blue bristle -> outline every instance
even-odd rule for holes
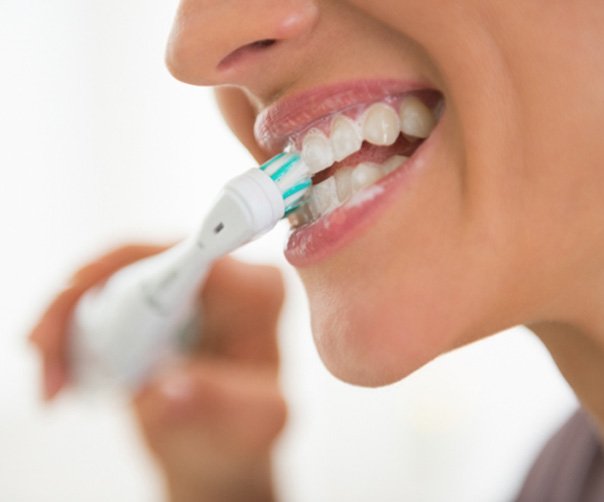
[[[286,204],[284,216],[287,216],[299,208],[304,199],[304,196],[307,190],[312,184],[309,173],[307,168],[303,163],[299,154],[294,152],[282,152],[259,167],[263,171],[274,181],[281,191],[283,199]]]
[[[276,162],[286,155],[286,152],[282,152],[271,159],[262,165],[260,167],[261,170],[265,171]],[[271,173],[266,173],[269,174]]]
[[[309,187],[310,187],[311,183],[310,179],[307,179],[290,188],[286,191],[283,194],[283,199],[285,200],[291,196]]]
[[[297,164],[301,157],[297,154],[293,154],[290,159],[285,162],[278,170],[271,175],[272,181],[278,182],[290,169],[294,164]]]

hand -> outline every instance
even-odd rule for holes
[[[246,265],[227,258],[217,263],[211,271],[201,295],[203,310],[203,330],[198,351],[179,367],[156,376],[133,400],[134,408],[147,443],[165,473],[171,500],[175,502],[229,501],[244,500],[248,502],[272,500],[270,459],[272,446],[286,421],[286,407],[277,383],[278,363],[276,329],[283,298],[283,286],[279,272],[271,267]],[[84,268],[75,275],[70,286],[53,302],[32,333],[31,338],[42,354],[44,396],[51,400],[69,381],[69,366],[66,353],[66,328],[72,309],[81,295],[90,287],[104,280],[119,268],[164,249],[150,246],[127,246],[107,255]]]

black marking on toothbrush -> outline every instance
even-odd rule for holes
[[[221,221],[214,229],[214,233],[217,234],[218,234],[224,229],[224,225]]]

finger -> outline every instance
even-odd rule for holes
[[[120,247],[102,256],[96,260],[79,269],[73,276],[71,282],[73,285],[77,285],[86,289],[100,282],[108,277],[118,269],[144,258],[158,253],[166,249],[168,246],[146,245],[137,245],[133,244]]]
[[[70,286],[60,293],[45,311],[29,336],[30,340],[44,350],[56,350],[58,341],[65,325],[69,314],[83,293],[95,285],[105,280],[118,269],[145,257],[156,253],[166,248],[157,246],[136,246],[132,245],[118,249],[106,255],[87,265],[74,274],[70,282]]]
[[[286,408],[274,374],[232,363],[205,358],[162,375],[135,398],[135,408],[149,441],[155,449],[164,450],[174,448],[174,442],[182,441],[181,448],[204,448],[207,452],[215,450],[230,457],[244,451],[258,451],[266,447],[282,428],[286,419]]]
[[[93,286],[105,280],[118,269],[140,259],[158,252],[166,248],[157,246],[125,246],[102,257],[81,269],[72,278],[71,285],[58,295],[47,309],[29,335],[29,340],[40,349],[43,360],[43,386],[45,399],[50,399],[55,396],[68,380],[67,344],[68,328],[71,313],[75,305],[84,292]]]
[[[228,258],[218,262],[209,275],[202,293],[203,329],[200,350],[243,361],[269,363],[276,367],[278,360],[277,342],[276,338],[278,321],[284,298],[284,287],[280,271],[276,267],[251,265]]]
[[[167,479],[173,487],[191,487],[197,499],[217,500],[216,494],[230,491],[229,487],[243,476],[251,479],[269,477],[271,447],[286,421],[286,405],[277,387],[275,374],[268,377],[260,371],[247,371],[239,365],[205,359],[166,375],[137,398],[135,407],[146,442],[161,465]],[[208,492],[214,494],[206,497],[199,495]]]
[[[65,384],[67,381],[67,374],[64,366],[55,360],[50,358],[44,358],[42,362],[42,395],[44,400],[49,400],[56,396],[56,395]]]
[[[43,375],[43,397],[48,400],[55,396],[67,381],[67,370],[66,357],[63,345],[63,335],[66,331],[65,327],[68,322],[69,313],[82,292],[72,286],[59,294],[49,307],[31,333],[29,338],[39,349],[42,355]]]

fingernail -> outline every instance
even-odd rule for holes
[[[192,395],[192,383],[190,377],[182,370],[172,370],[161,378],[159,386],[159,389],[162,395],[169,401],[182,403],[189,400]]]
[[[158,390],[163,402],[162,405],[164,418],[171,422],[188,418],[193,392],[193,386],[190,378],[182,369],[174,370],[174,369],[167,372],[159,378]]]

